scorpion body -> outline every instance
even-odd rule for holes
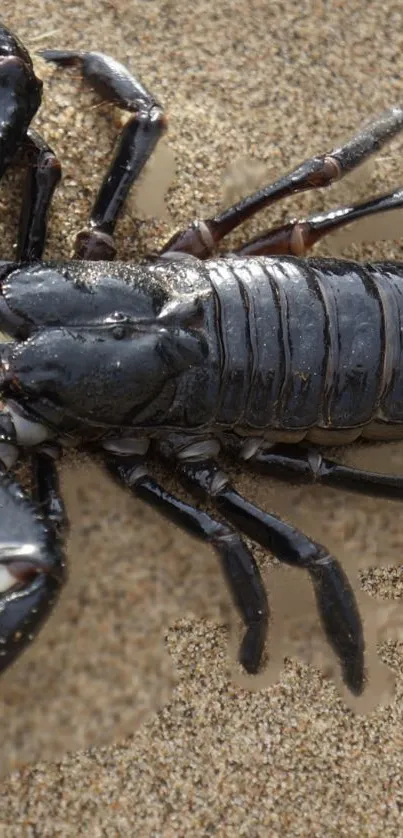
[[[18,400],[23,390],[35,415],[62,433],[78,432],[86,440],[108,438],[118,431],[163,438],[168,429],[189,433],[223,435],[232,432],[241,438],[293,443],[306,442],[334,445],[348,444],[359,438],[385,440],[403,438],[403,263],[362,264],[319,259],[300,260],[293,257],[234,257],[205,261],[189,258],[157,261],[147,265],[81,262],[16,267],[4,264],[1,278],[2,310],[0,328],[25,336],[8,351],[1,384]],[[175,363],[175,338],[158,330],[155,340],[133,350],[133,342],[138,336],[140,317],[145,323],[157,320],[160,326],[188,319],[188,333],[177,334],[179,370]],[[169,357],[157,375],[153,361],[157,344]],[[146,405],[136,402],[141,379],[148,382]],[[244,444],[245,454],[252,446]]]
[[[221,449],[241,459],[245,466],[285,480],[314,481],[391,498],[403,498],[403,478],[350,468],[327,458],[320,447],[349,444],[361,437],[372,440],[403,439],[403,263],[360,264],[348,261],[301,258],[322,236],[357,219],[403,206],[403,190],[269,230],[232,253],[214,257],[214,248],[228,233],[260,209],[294,192],[326,186],[352,169],[403,129],[403,108],[391,108],[338,149],[306,161],[294,171],[214,217],[196,222],[174,236],[158,254],[138,264],[115,262],[114,228],[129,190],[167,126],[160,104],[123,66],[103,54],[45,49],[42,57],[61,66],[75,64],[102,97],[133,114],[123,128],[114,158],[96,198],[87,227],[76,236],[73,261],[42,262],[48,208],[60,175],[60,166],[50,146],[28,126],[40,103],[42,84],[36,77],[29,54],[12,33],[0,24],[0,177],[19,150],[27,158],[28,168],[15,261],[0,261],[0,329],[7,337],[0,347],[0,669],[5,669],[26,647],[52,609],[66,576],[62,541],[67,522],[58,484],[57,463],[64,449],[74,447],[98,458],[115,480],[216,550],[229,589],[246,627],[239,660],[249,673],[258,671],[267,635],[269,608],[259,569],[240,532],[267,548],[282,562],[305,569],[311,578],[324,631],[340,662],[344,682],[357,695],[365,686],[365,641],[353,590],[339,562],[327,550],[289,524],[249,502],[236,491],[217,460]],[[214,503],[221,520],[168,492],[149,474],[148,463],[155,459],[173,469],[188,492]],[[14,478],[21,455],[30,453],[31,489],[25,492]]]

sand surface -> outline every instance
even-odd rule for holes
[[[337,554],[357,588],[364,615],[368,646],[369,685],[362,702],[346,704],[334,663],[319,636],[309,587],[301,574],[280,572],[260,549],[255,552],[270,587],[274,621],[271,639],[271,665],[253,687],[233,665],[236,638],[228,648],[228,623],[232,612],[213,554],[116,488],[92,463],[78,462],[62,468],[62,483],[72,525],[68,548],[72,576],[59,608],[36,643],[3,680],[0,691],[2,721],[0,835],[13,836],[254,836],[384,836],[403,835],[402,748],[402,580],[398,567],[403,547],[398,505],[317,488],[289,488],[233,471],[237,486],[259,504],[290,519]],[[169,134],[147,182],[131,197],[116,234],[119,257],[127,261],[154,249],[193,217],[224,205],[240,184],[246,191],[316,153],[328,150],[373,115],[402,99],[403,15],[400,2],[272,2],[266,0],[184,3],[176,0],[53,2],[2,0],[1,16],[32,51],[49,46],[104,50],[127,64],[167,107]],[[62,74],[35,57],[35,68],[45,83],[43,107],[34,123],[62,159],[64,176],[51,213],[47,257],[66,258],[71,252],[73,237],[85,222],[122,118],[85,88],[75,71]],[[285,202],[230,240],[241,241],[278,220],[341,203],[401,184],[403,141],[396,141],[365,172],[325,192]],[[3,180],[0,191],[1,258],[12,258],[22,176],[13,170]],[[375,469],[403,470],[402,446],[376,448],[368,460]],[[351,246],[345,255],[402,257],[402,242],[383,242],[374,246]],[[172,155],[177,165],[164,218],[160,194],[172,179]],[[144,199],[156,190],[150,207]]]

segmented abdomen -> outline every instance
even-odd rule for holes
[[[209,263],[209,277],[215,292],[221,359],[221,386],[215,417],[218,424],[248,429],[300,429],[315,426],[338,429],[364,425],[376,419],[392,423],[403,423],[403,266],[395,263],[360,264],[353,262],[317,259],[302,260],[291,257],[241,259],[233,257]]]

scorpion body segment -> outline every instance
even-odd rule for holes
[[[21,150],[28,166],[15,261],[0,261],[0,329],[7,337],[0,345],[0,669],[5,669],[30,641],[53,606],[66,575],[62,540],[67,521],[58,485],[57,462],[64,448],[74,447],[98,458],[117,482],[215,550],[231,594],[246,627],[238,658],[248,673],[258,672],[267,635],[270,609],[258,566],[240,532],[262,545],[284,563],[304,569],[311,577],[323,630],[340,663],[343,680],[353,693],[360,694],[365,686],[365,641],[354,593],[340,563],[326,549],[289,524],[249,502],[236,491],[217,460],[221,449],[241,459],[245,466],[285,480],[314,481],[389,498],[403,498],[403,478],[350,468],[327,458],[317,445],[343,445],[360,437],[374,439],[403,438],[403,263],[360,264],[347,261],[299,258],[320,238],[358,218],[403,207],[403,190],[263,232],[230,254],[214,255],[215,246],[244,220],[286,195],[328,185],[351,170],[403,129],[403,108],[392,107],[343,145],[324,155],[310,158],[290,173],[214,217],[195,222],[172,238],[158,254],[138,264],[115,262],[114,229],[128,193],[167,126],[158,101],[117,61],[100,53],[65,50],[44,50],[42,57],[62,67],[75,64],[104,99],[132,113],[122,131],[113,160],[96,197],[87,227],[76,236],[73,261],[43,262],[47,213],[61,171],[52,149],[28,126],[40,103],[42,84],[36,77],[29,54],[7,28],[0,23],[0,177]],[[154,459],[174,470],[187,492],[212,502],[223,520],[170,493],[148,473]],[[29,453],[31,464],[30,492],[24,492],[13,476],[22,455]]]
[[[48,423],[53,406],[55,427],[67,434],[73,422],[93,427],[97,439],[102,428],[113,427],[162,437],[170,427],[191,434],[235,432],[242,437],[257,436],[270,441],[348,442],[360,436],[380,439],[403,438],[403,348],[401,339],[403,319],[403,266],[395,263],[362,264],[318,259],[299,260],[294,257],[229,257],[224,260],[165,260],[129,267],[123,263],[82,262],[14,267],[1,282],[2,306],[0,328],[24,336],[8,348],[2,376],[3,391],[27,401]],[[52,341],[52,359],[47,350]]]

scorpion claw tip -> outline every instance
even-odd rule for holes
[[[258,673],[260,667],[266,636],[266,630],[262,631],[261,626],[248,627],[242,641],[239,654],[239,660],[242,666],[248,674],[253,675]]]
[[[354,657],[350,657],[342,663],[343,680],[350,691],[355,697],[361,696],[364,691],[366,683],[364,660],[363,650],[359,649]]]

